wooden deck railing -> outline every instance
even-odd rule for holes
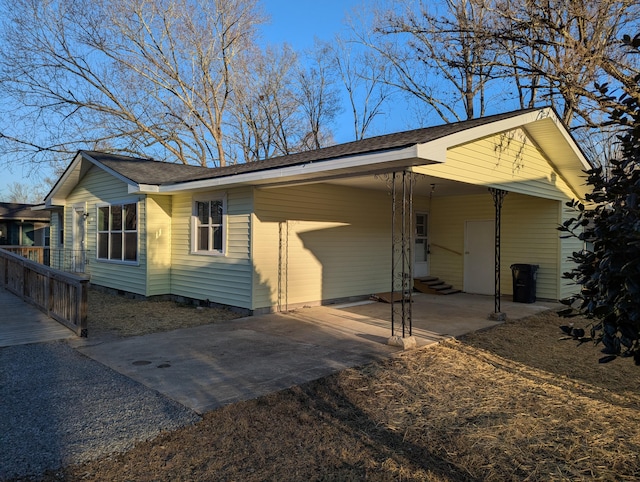
[[[33,304],[49,316],[71,329],[79,336],[87,337],[87,294],[89,279],[54,269],[21,256],[0,248],[0,286],[19,296],[24,300]]]
[[[48,246],[8,246],[2,245],[0,248],[27,258],[31,260],[66,272],[75,273],[88,273],[89,263],[88,250],[76,250],[60,248],[52,248]]]
[[[0,246],[0,248],[10,252],[21,256],[38,263],[48,265],[47,259],[49,252],[49,247],[39,246]]]

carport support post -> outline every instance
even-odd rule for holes
[[[489,315],[489,318],[504,322],[506,315],[500,311],[500,298],[501,294],[500,287],[501,282],[500,277],[501,232],[501,212],[504,199],[508,192],[494,188],[488,188],[493,198],[495,209],[495,274],[494,279],[495,283],[494,298],[494,312]]]
[[[395,332],[395,311],[393,306],[395,290],[395,233],[396,211],[396,172],[393,172],[391,182],[392,211],[391,222],[391,295],[391,335],[394,336]]]
[[[412,248],[413,242],[413,187],[416,177],[414,173],[405,170],[400,177],[396,172],[392,172],[391,181],[392,211],[391,230],[392,235],[391,296],[391,312],[392,334],[388,342],[389,344],[409,349],[416,346],[416,341],[412,334],[412,314],[413,266]],[[402,336],[395,335],[395,307],[396,279],[399,275],[400,279],[400,299],[402,331]],[[402,183],[401,196],[399,196],[396,184],[397,180]],[[396,273],[396,263],[399,263],[400,273]],[[396,227],[400,232],[396,236]]]

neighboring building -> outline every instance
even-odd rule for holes
[[[568,256],[579,247],[574,239],[561,239],[556,228],[570,215],[564,204],[572,198],[584,199],[586,188],[583,171],[591,166],[551,108],[512,112],[484,118],[387,135],[258,162],[211,169],[84,151],[79,152],[44,201],[54,213],[51,245],[88,256],[73,263],[76,271],[89,271],[92,284],[147,296],[170,295],[208,301],[259,313],[358,297],[388,291],[391,283],[392,209],[389,173],[406,172],[416,180],[410,196],[414,214],[410,227],[414,276],[435,275],[469,293],[494,294],[495,220],[501,222],[501,288],[503,295],[512,293],[511,265],[517,263],[538,264],[537,297],[548,299],[562,299],[575,288],[562,279],[562,273],[570,270]],[[507,192],[499,219],[489,187]]]
[[[0,246],[49,246],[49,238],[50,212],[46,210],[33,210],[36,206],[32,204],[12,203],[4,203],[0,202]]]

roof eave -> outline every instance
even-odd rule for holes
[[[128,194],[145,194],[160,193],[160,186],[155,184],[145,184],[142,183],[138,184],[130,184],[128,187]]]
[[[328,160],[318,161],[272,169],[255,171],[221,177],[163,185],[153,192],[169,194],[182,191],[199,190],[214,188],[228,188],[246,185],[261,186],[280,185],[305,181],[320,181],[327,178],[341,175],[348,176],[376,172],[396,170],[413,166],[440,162],[439,160],[420,156],[418,145],[412,145],[407,147],[357,155]]]
[[[69,194],[87,172],[90,166],[96,166],[128,185],[129,192],[135,191],[139,191],[139,185],[130,179],[124,176],[95,159],[84,151],[79,151],[76,155],[71,163],[45,198],[44,205],[47,208],[66,205],[66,199]]]
[[[573,137],[559,118],[555,116],[549,118],[557,127],[549,133],[544,131],[546,126],[544,122],[524,126],[525,131],[538,147],[547,157],[550,163],[565,182],[571,189],[577,198],[584,199],[586,194],[591,190],[586,181],[585,171],[593,168]]]
[[[545,155],[554,168],[565,181],[578,198],[583,199],[589,189],[585,182],[585,170],[591,169],[591,165],[568,130],[552,108],[543,108],[535,111],[526,112],[516,116],[468,129],[419,145],[419,151],[423,157],[427,155],[441,162],[446,162],[446,153],[448,149],[485,137],[493,135],[519,127],[523,128],[538,147]]]

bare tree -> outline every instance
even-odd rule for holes
[[[234,104],[231,110],[235,120],[230,128],[234,134],[231,142],[238,147],[230,152],[242,151],[243,161],[248,162],[291,153],[298,143],[300,136],[300,105],[296,94],[295,75],[299,67],[296,54],[290,46],[286,45],[280,48],[270,46],[263,52],[257,52],[250,57],[251,63],[247,68],[248,75],[234,78],[235,91]]]
[[[359,140],[367,137],[372,124],[376,117],[382,114],[382,110],[391,95],[391,86],[385,81],[388,77],[388,66],[371,52],[359,49],[357,44],[338,37],[330,48],[334,58],[335,66],[347,93],[353,119],[354,139]]]
[[[33,125],[34,129],[11,134],[5,125],[0,136],[8,147],[20,152],[28,151],[32,158],[52,152],[72,152],[80,146],[107,148],[138,155],[153,153],[158,157],[203,165],[227,163],[225,123],[233,99],[232,78],[246,74],[241,69],[249,63],[242,56],[253,49],[257,26],[264,20],[254,0],[65,0],[3,0],[2,5],[5,18],[2,30],[3,46],[0,59],[2,87],[14,98],[12,122]]]
[[[299,146],[295,149],[300,151],[324,147],[332,142],[332,138],[330,126],[340,109],[339,99],[334,72],[331,66],[331,54],[329,48],[317,41],[314,49],[309,56],[309,60],[306,66],[302,66],[298,69],[297,76],[298,100],[301,107],[304,133]]]
[[[488,83],[494,79],[495,53],[483,27],[488,20],[488,12],[482,0],[446,0],[443,4],[446,11],[439,13],[438,4],[405,0],[398,0],[387,9],[377,11],[373,24],[373,34],[357,33],[360,42],[368,46],[386,61],[394,75],[386,79],[390,85],[425,103],[445,122],[467,119],[483,115],[486,108],[486,91]]]
[[[546,0],[533,2],[529,0],[495,0],[490,6],[493,20],[487,32],[496,40],[496,50],[504,53],[500,60],[503,67],[512,73],[522,98],[526,88],[530,105],[544,103],[553,105],[560,114],[565,123],[574,127],[599,128],[606,120],[606,112],[613,108],[598,93],[595,83],[614,82],[623,89],[633,85],[632,79],[639,73],[640,64],[619,48],[621,34],[626,29],[636,31],[640,17],[640,6],[636,0],[586,0],[582,1]],[[640,98],[640,93],[628,91],[633,98]]]
[[[552,104],[566,123],[574,127],[601,127],[613,105],[607,105],[597,94],[596,83],[613,82],[622,89],[633,85],[632,79],[640,72],[638,59],[616,48],[623,30],[635,31],[640,21],[640,4],[635,0],[589,0],[568,2],[564,0],[447,0],[439,4],[423,1],[417,3],[406,0],[396,0],[377,12],[370,32],[362,31],[356,33],[360,41],[367,45],[389,64],[396,75],[391,81],[393,86],[424,102],[446,122],[483,115],[489,102],[494,99],[502,101],[514,100],[521,108]],[[627,92],[631,96],[637,99],[638,92]]]
[[[44,186],[35,187],[26,183],[12,182],[8,187],[8,202],[28,204],[36,204],[43,201],[42,200],[46,194]]]

